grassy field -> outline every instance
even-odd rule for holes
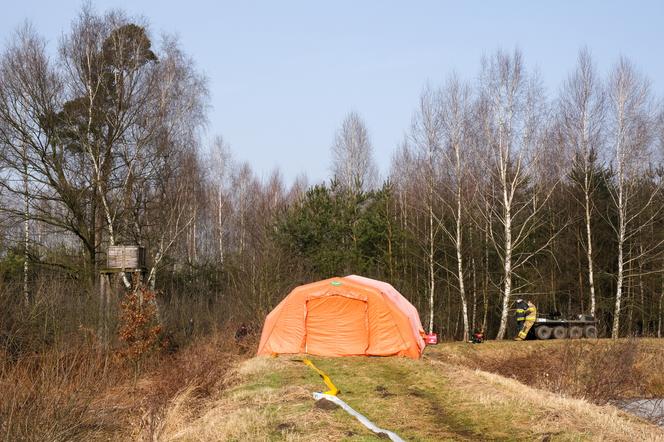
[[[648,372],[647,368],[661,363],[664,342],[644,339],[633,352],[631,341],[616,342],[602,340],[572,342],[490,342],[480,345],[453,343],[428,348],[422,361],[394,358],[312,358],[318,367],[325,371],[341,390],[340,397],[379,426],[397,433],[406,440],[438,441],[443,440],[540,440],[545,441],[610,440],[664,440],[664,431],[649,423],[626,414],[607,404],[607,395],[589,396],[579,386],[584,378],[593,382],[593,389],[601,389],[601,380],[621,370],[630,371],[621,381]],[[379,439],[342,410],[325,410],[315,407],[310,393],[326,389],[320,378],[297,357],[283,356],[276,358],[253,358],[239,364],[231,373],[227,389],[203,407],[191,408],[197,399],[186,390],[174,400],[164,418],[158,439],[172,441],[243,440],[338,440],[359,441]],[[642,378],[642,388],[637,381],[618,391],[610,381],[604,385],[624,397],[642,395],[645,390],[655,394],[662,385],[659,372]],[[566,371],[565,383],[557,373],[565,365],[572,367]],[[554,362],[547,376],[545,366]],[[525,381],[539,389],[528,386],[519,381]]]

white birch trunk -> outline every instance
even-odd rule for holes
[[[624,99],[621,94],[619,102],[618,115],[617,119],[618,123],[616,143],[617,178],[618,178],[617,186],[618,196],[617,194],[618,228],[618,263],[617,261],[618,272],[616,284],[616,296],[611,337],[616,340],[619,336],[620,316],[623,291],[624,273],[624,247],[626,232],[626,208],[624,190],[625,192],[625,178],[624,173],[625,159],[623,149],[624,117],[623,111]]]
[[[462,205],[460,184],[457,190],[457,203],[456,226],[456,244],[457,266],[460,298],[462,306],[463,324],[464,328],[463,341],[468,341],[469,337],[468,309],[465,290],[463,266],[462,247],[461,203]],[[458,151],[457,153],[457,159],[458,157]]]
[[[476,327],[477,323],[477,319],[476,315],[477,311],[477,279],[475,258],[472,258],[472,281],[473,279],[472,297],[473,301],[471,317],[471,323],[470,321],[472,327]]]
[[[619,336],[620,316],[624,277],[624,257],[625,227],[625,209],[623,199],[623,193],[622,184],[620,182],[618,192],[618,214],[619,220],[618,243],[618,271],[617,280],[616,297],[611,337],[616,340]]]
[[[638,276],[639,284],[639,291],[640,303],[639,314],[642,326],[640,333],[642,335],[648,332],[649,323],[650,315],[647,319],[645,313],[646,312],[645,299],[645,291],[643,277],[643,259],[644,255],[643,246],[640,242],[639,247],[639,251],[638,264],[639,272]]]
[[[591,316],[595,316],[596,310],[596,302],[594,280],[594,273],[593,256],[592,245],[591,222],[591,204],[589,192],[590,191],[589,186],[588,166],[586,163],[585,182],[585,187],[584,191],[585,195],[585,213],[586,235],[587,247],[586,247],[588,267],[588,276],[591,306],[590,311]]]
[[[224,262],[224,247],[223,236],[222,203],[222,189],[220,185],[218,192],[218,200],[217,215],[218,231],[219,239],[218,243],[219,255],[219,261],[222,266]]]
[[[594,268],[592,246],[591,211],[592,206],[591,203],[592,182],[591,177],[592,172],[590,163],[591,159],[590,148],[589,149],[590,139],[589,130],[588,111],[584,109],[582,121],[582,135],[584,162],[584,201],[586,232],[586,248],[588,267],[588,279],[591,305],[590,314],[595,317],[596,309],[596,302],[594,280]]]
[[[428,332],[433,333],[434,309],[435,278],[434,267],[435,264],[434,259],[434,242],[433,219],[433,209],[432,204],[430,201],[429,212],[429,282],[429,323]]]
[[[116,242],[115,241],[115,237],[113,223],[113,219],[111,215],[110,207],[108,205],[106,197],[102,190],[101,182],[98,180],[98,188],[100,193],[100,197],[104,208],[108,228],[109,242],[109,246],[114,246]],[[131,284],[129,281],[125,272],[121,272],[121,279],[126,289],[131,289]],[[96,169],[99,170],[98,166],[95,164]]]
[[[109,245],[115,245],[115,238],[113,224],[113,219],[104,190],[102,183],[101,160],[98,153],[93,150],[91,137],[92,131],[94,101],[101,85],[99,78],[96,85],[92,83],[92,78],[88,78],[87,82],[88,114],[87,129],[85,143],[85,147],[94,168],[95,175],[96,187],[104,209],[105,218],[108,225]],[[94,71],[92,64],[93,57],[88,49],[86,52],[86,59],[90,73]],[[124,286],[128,289],[132,287],[123,271],[121,275]]]
[[[488,308],[488,301],[489,279],[489,231],[491,222],[488,216],[487,216],[485,228],[484,247],[484,263],[483,294],[483,307],[482,330],[485,334],[487,330]],[[489,214],[488,203],[485,209],[487,214]]]
[[[661,280],[661,284],[659,300],[658,307],[658,324],[657,337],[660,338],[662,337],[662,305],[664,298],[664,274],[662,274]]]
[[[496,339],[501,340],[505,337],[507,326],[509,303],[512,287],[512,204],[514,188],[514,183],[509,181],[508,172],[508,164],[510,160],[510,141],[506,140],[506,147],[500,146],[500,175],[503,198],[503,208],[504,216],[503,225],[505,237],[503,265],[504,277],[504,288],[501,305],[501,315],[500,324]]]
[[[658,306],[658,326],[657,337],[660,338],[662,337],[662,302],[664,298],[664,286],[662,289],[662,293],[660,294]]]
[[[27,152],[25,145],[23,150],[24,158],[24,211],[23,215],[24,229],[24,238],[23,275],[23,294],[25,305],[29,305],[30,300],[29,291],[29,232],[30,234],[29,225],[30,210],[29,205],[30,202],[29,197],[29,179],[28,177]]]
[[[631,276],[634,258],[630,250],[624,250],[630,239],[653,220],[641,221],[640,216],[651,205],[661,188],[658,184],[649,195],[645,204],[635,199],[639,196],[633,185],[638,183],[640,173],[644,173],[643,166],[652,161],[652,136],[654,109],[648,81],[637,72],[625,58],[620,58],[609,79],[609,97],[611,101],[613,124],[612,142],[614,146],[613,157],[613,165],[616,171],[615,195],[612,194],[617,211],[618,223],[616,231],[618,246],[616,294],[612,333],[613,340],[619,337],[621,308],[626,275]],[[625,252],[630,252],[626,258]]]
[[[499,330],[496,339],[500,340],[504,339],[506,333],[509,305],[509,300],[511,295],[512,283],[512,249],[511,212],[508,205],[506,209],[504,226],[505,236],[504,276],[504,288],[501,306],[501,316]]]
[[[575,153],[583,162],[583,181],[578,183],[584,195],[583,207],[584,211],[586,252],[589,294],[590,314],[594,316],[596,312],[596,301],[592,236],[592,197],[594,192],[593,173],[593,148],[599,148],[600,144],[597,139],[599,128],[602,124],[604,108],[601,103],[601,92],[598,87],[597,75],[589,51],[583,50],[579,52],[577,68],[567,82],[563,96],[562,107],[564,118],[567,122],[568,132]]]
[[[657,307],[657,337],[660,338],[662,337],[662,300],[664,300],[664,273],[662,273],[662,281],[659,294],[659,303]]]

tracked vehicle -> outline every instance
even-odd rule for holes
[[[529,338],[541,340],[552,339],[572,339],[587,338],[594,339],[598,337],[597,324],[595,317],[588,315],[579,315],[570,319],[563,318],[560,313],[556,312],[544,315],[538,316],[529,333]]]

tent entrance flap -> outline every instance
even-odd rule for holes
[[[305,337],[305,353],[321,355],[328,355],[333,354],[341,356],[348,355],[365,355],[369,345],[368,332],[367,305],[366,301],[339,295],[330,295],[311,299],[306,302]]]

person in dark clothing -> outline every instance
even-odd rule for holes
[[[238,342],[242,341],[249,333],[250,331],[248,326],[244,323],[243,322],[237,330],[236,329],[235,337],[235,341]]]
[[[471,334],[470,342],[473,343],[477,344],[485,342],[484,341],[484,334],[483,330],[475,329],[472,335]]]

